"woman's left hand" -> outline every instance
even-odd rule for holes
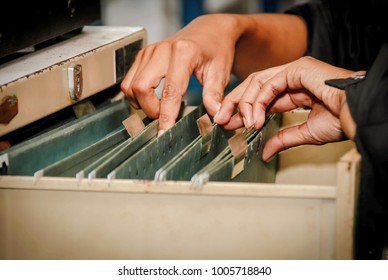
[[[219,111],[214,118],[214,121],[228,129],[235,129],[242,126],[249,127],[254,126],[256,130],[261,128],[264,123],[266,116],[273,113],[289,111],[299,107],[309,107],[311,110],[305,123],[279,131],[266,143],[263,153],[263,159],[268,160],[280,151],[303,144],[313,144],[317,145],[344,140],[346,137],[353,138],[355,126],[347,105],[345,91],[326,85],[323,81],[331,79],[346,78],[355,73],[346,69],[335,67],[310,57],[305,57],[285,65],[272,68],[252,74],[229,94],[225,98]],[[239,112],[232,116],[237,107]]]

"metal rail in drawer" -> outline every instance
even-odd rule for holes
[[[122,125],[122,120],[129,116],[130,110],[128,102],[123,100],[115,102],[85,117],[70,122],[64,125],[12,147],[0,155],[0,159],[2,164],[1,171],[2,175],[32,175],[37,171],[78,151],[93,144],[114,131],[117,131]]]

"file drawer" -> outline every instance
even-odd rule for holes
[[[164,181],[96,178],[92,180],[66,177],[42,177],[37,180],[32,176],[0,176],[0,259],[319,259],[352,258],[355,195],[358,182],[360,158],[350,141],[315,147],[299,147],[280,154],[275,183],[239,182],[226,181],[205,183],[201,188],[194,188],[189,181]],[[306,117],[306,112],[295,111],[283,115],[283,126],[295,123]]]

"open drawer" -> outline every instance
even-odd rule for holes
[[[83,180],[61,177],[43,177],[37,181],[31,176],[0,176],[0,259],[319,259],[352,258],[353,248],[353,231],[355,196],[359,173],[360,158],[350,141],[317,147],[301,147],[289,150],[280,155],[275,184],[265,183],[209,182],[200,189],[193,189],[189,181],[168,181],[156,183],[152,181],[120,179],[109,180],[105,179]],[[304,112],[292,112],[283,115],[283,125],[297,122],[306,116]]]

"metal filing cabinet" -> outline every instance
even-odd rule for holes
[[[355,196],[358,182],[360,158],[350,141],[317,147],[301,147],[283,152],[278,159],[276,177],[272,183],[225,181],[209,181],[197,188],[189,181],[165,181],[122,179],[113,177],[103,178],[90,178],[82,176],[45,176],[22,174],[0,176],[0,259],[320,259],[351,258],[353,250],[353,231]],[[91,77],[110,76],[111,80],[106,84],[115,84],[122,74],[120,66],[122,51],[127,45],[140,40],[145,44],[145,32],[135,28],[125,40],[117,39],[104,65],[112,74],[101,74],[98,67],[89,69],[81,60],[77,62],[82,65],[84,91],[81,98],[75,100],[60,91],[46,90],[34,99],[40,98],[42,107],[56,111],[87,98]],[[9,125],[21,126],[25,123],[31,123],[50,114],[38,110],[31,117],[29,108],[23,116],[23,107],[28,94],[21,89],[23,84],[12,93],[2,90],[1,95],[17,95],[19,106],[19,112]],[[294,124],[306,118],[307,111],[294,111],[282,115],[282,127]],[[110,113],[103,120],[113,120],[100,126],[117,126],[126,116],[118,114],[115,120]],[[81,55],[89,61],[103,60],[96,49]],[[94,143],[68,143],[69,149],[61,149],[63,153],[72,154],[76,144],[87,147]],[[70,63],[58,63],[58,73],[69,68]],[[60,94],[63,101],[57,102],[58,97],[51,98],[52,91]],[[0,156],[4,167],[9,159],[4,153]],[[101,137],[91,130],[89,134],[101,138],[104,133],[100,129]],[[47,157],[37,151],[33,157]],[[12,132],[4,130],[2,125],[2,136]],[[27,162],[17,162],[22,166],[27,166]],[[89,92],[98,92],[104,88],[100,88]]]

